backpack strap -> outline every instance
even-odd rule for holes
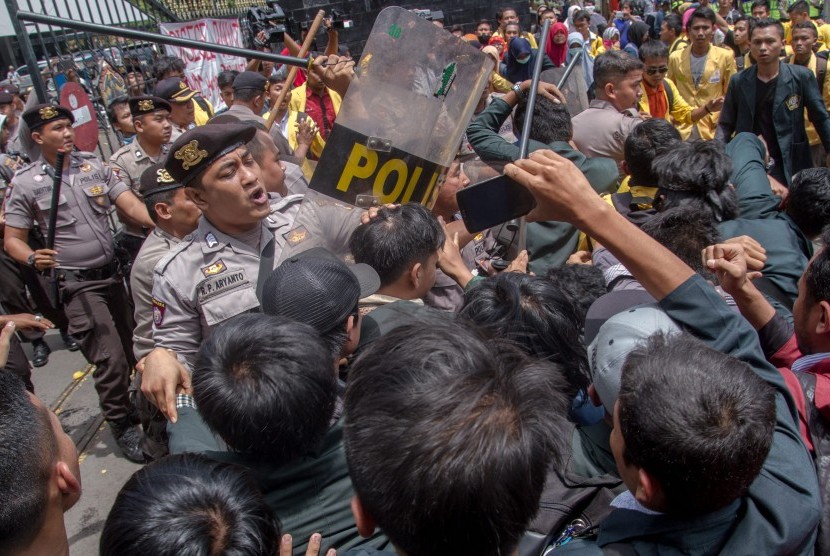
[[[819,87],[820,94],[823,90],[827,72],[828,60],[828,55],[830,52],[826,51],[823,51],[816,54],[816,75]]]
[[[207,113],[209,118],[212,118],[214,114],[213,113],[208,104],[205,100],[201,95],[197,95],[193,97],[193,98],[203,111]]]
[[[663,85],[666,92],[668,102],[669,110],[670,114],[673,106],[674,100],[674,93],[667,80],[664,77],[663,81]]]

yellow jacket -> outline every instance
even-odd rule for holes
[[[512,88],[513,84],[508,80],[500,75],[494,70],[491,74],[491,83],[493,91],[499,93],[508,93]]]
[[[591,41],[590,48],[590,53],[593,58],[595,58],[606,50],[601,36],[597,36]]]
[[[198,126],[205,125],[212,116],[212,115],[207,112],[197,103],[195,99],[190,100],[192,101],[194,108],[194,114],[195,124]],[[214,109],[212,105],[208,99],[202,97],[209,107],[212,113],[215,113]]]
[[[678,91],[676,85],[667,77],[664,81],[664,85],[671,89],[673,101],[664,119],[665,119],[674,125],[683,124],[690,126],[692,124],[691,115],[694,108],[686,102]],[[638,111],[652,114],[648,102],[648,98],[644,88],[644,93],[640,99],[638,107]],[[667,105],[669,104],[669,96],[667,92],[663,95],[666,97]]]
[[[289,120],[288,125],[289,143],[294,149],[296,146],[296,130],[294,126],[296,122],[296,112],[305,112],[307,96],[307,84],[305,83],[291,91],[288,109],[289,111]],[[319,157],[325,145],[325,141],[318,132],[313,141],[310,150],[315,157]],[[331,99],[336,114],[339,113],[342,100],[339,94],[328,88],[328,93]],[[291,134],[294,133],[294,144],[291,143]],[[294,113],[292,121],[290,113]]]
[[[709,49],[704,70],[699,85],[695,87],[691,67],[691,46],[673,53],[669,57],[667,77],[673,81],[677,89],[686,102],[694,108],[701,107],[711,100],[725,95],[730,79],[736,72],[736,64],[732,50],[713,46]],[[692,126],[696,125],[702,139],[707,140],[713,140],[717,126],[719,113],[706,115],[695,124],[681,124],[677,127],[685,141],[692,133]]]
[[[813,124],[809,119],[805,108],[805,129],[810,145],[813,146],[822,144]],[[826,107],[830,107],[830,78],[825,74],[824,82],[821,93]],[[817,60],[815,55],[813,53],[806,67],[811,70],[818,79],[817,72]]]

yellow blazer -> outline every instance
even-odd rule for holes
[[[736,72],[736,65],[733,52],[729,49],[712,46],[709,50],[704,71],[698,87],[695,86],[691,68],[691,46],[670,55],[668,65],[668,78],[673,81],[684,100],[694,108],[701,107],[711,100],[725,95],[730,79]],[[702,139],[707,140],[713,139],[717,128],[719,113],[706,115],[695,124],[681,124],[677,127],[683,139],[687,139],[691,134],[693,125],[696,125]]]
[[[288,109],[289,111],[288,134],[289,144],[296,149],[296,131],[294,127],[296,120],[297,112],[305,112],[307,96],[307,86],[304,82],[304,84],[296,88],[291,92]],[[315,137],[310,148],[311,152],[315,157],[319,157],[325,145],[325,141],[319,133]],[[339,113],[342,100],[339,94],[329,88],[328,91],[336,114]],[[294,133],[294,143],[291,143],[291,134]],[[293,121],[291,114],[293,111]]]

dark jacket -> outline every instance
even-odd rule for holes
[[[575,227],[566,223],[551,221],[528,224],[526,244],[531,257],[530,270],[539,275],[544,275],[549,268],[561,266],[576,249],[579,233]],[[513,109],[502,99],[496,99],[467,127],[467,138],[478,155],[485,161],[514,161],[519,158],[520,150],[518,146],[508,142],[498,135],[498,131]],[[531,139],[528,146],[528,153],[542,149],[549,149],[573,162],[584,174],[593,188],[599,193],[612,192],[616,185],[619,171],[615,161],[609,158],[589,158],[571,147],[567,142],[558,141],[547,144]]]
[[[351,510],[351,502],[354,492],[349,476],[342,440],[342,426],[339,421],[329,430],[315,451],[285,465],[279,466],[226,450],[224,444],[213,435],[196,410],[187,407],[179,409],[178,422],[168,424],[171,453],[191,452],[204,454],[212,459],[242,466],[247,469],[259,486],[268,504],[280,521],[284,532],[292,534],[294,541],[293,553],[299,556],[305,554],[309,537],[317,531],[323,535],[323,552],[330,548],[344,549],[362,547],[383,549],[389,546],[388,539],[378,531],[372,538],[364,539],[358,533]]]
[[[830,119],[814,74],[806,67],[781,63],[774,99],[773,122],[783,160],[774,162],[782,164],[787,183],[791,183],[793,175],[802,169],[812,167],[810,147],[805,128],[804,113],[805,107],[826,151],[830,153]],[[720,114],[716,138],[727,143],[736,132],[753,132],[756,117],[755,113],[757,66],[753,66],[732,76],[726,94],[724,106]]]
[[[796,407],[782,376],[765,358],[755,331],[739,314],[728,307],[712,287],[699,276],[693,276],[660,302],[661,308],[684,328],[711,347],[747,363],[755,373],[772,386],[776,393],[776,422],[772,446],[759,474],[750,486],[746,495],[725,508],[694,519],[676,519],[666,515],[651,515],[631,510],[615,509],[602,525],[596,543],[580,540],[565,545],[562,554],[601,554],[601,547],[613,548],[615,544],[629,545],[638,554],[718,554],[741,555],[776,554],[812,554],[821,510],[816,474],[809,454],[800,437]]]

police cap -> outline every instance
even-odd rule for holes
[[[256,129],[253,125],[245,123],[230,124],[199,126],[185,132],[174,142],[169,151],[164,166],[173,178],[184,186],[188,186],[191,181],[218,159],[247,143],[255,136]]]
[[[0,105],[3,105],[12,104],[13,100],[13,98],[11,94],[5,91],[0,91]]]
[[[234,79],[233,86],[233,91],[239,91],[247,89],[254,89],[259,91],[266,92],[268,87],[268,80],[261,74],[257,72],[247,71],[243,71]]]
[[[171,106],[167,101],[157,96],[139,96],[130,98],[128,101],[130,112],[133,117],[138,117],[161,110],[171,111]]]
[[[140,182],[139,193],[145,198],[151,195],[181,188],[182,184],[174,180],[163,164],[154,164],[143,171],[140,178]]]
[[[175,102],[179,103],[189,101],[194,97],[197,93],[189,88],[185,82],[180,77],[171,77],[162,80],[157,83],[155,90],[155,95],[169,102]]]
[[[7,84],[3,86],[3,91],[10,94],[11,95],[18,95],[19,93],[19,88],[16,86],[12,84]]]
[[[30,131],[34,131],[46,124],[59,119],[69,119],[71,123],[74,123],[74,117],[68,109],[60,105],[46,104],[39,104],[23,112],[22,117]]]

